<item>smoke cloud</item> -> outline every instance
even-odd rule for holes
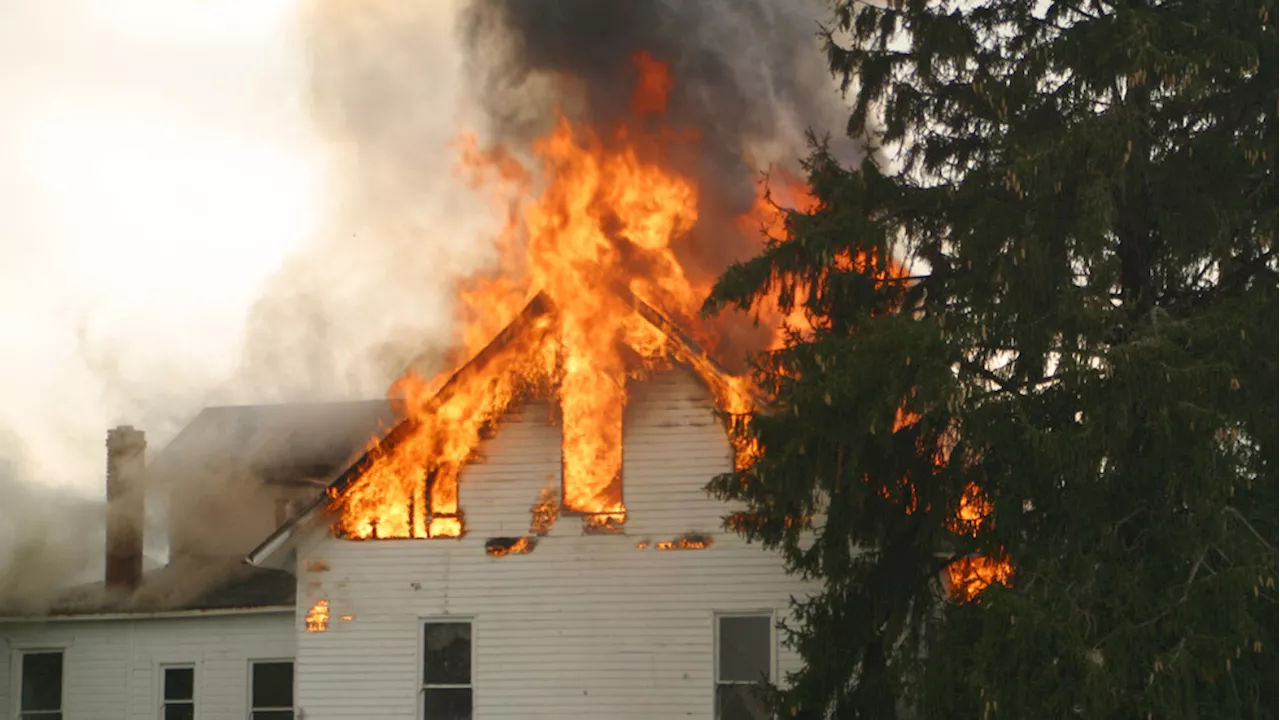
[[[491,242],[503,220],[459,179],[453,143],[462,130],[521,154],[560,112],[605,127],[624,117],[635,78],[632,56],[642,50],[671,65],[674,81],[665,122],[700,134],[696,152],[674,159],[700,186],[699,224],[678,249],[688,274],[703,280],[758,250],[759,238],[733,222],[753,201],[760,172],[804,155],[804,131],[831,132],[838,152],[853,161],[859,149],[842,136],[845,108],[823,63],[816,34],[827,12],[824,0],[302,0],[299,8],[280,0],[269,5],[288,19],[252,29],[271,56],[245,54],[239,41],[228,42],[221,54],[191,32],[249,21],[178,19],[207,3],[190,2],[173,11],[174,35],[143,53],[135,39],[92,29],[43,45],[89,48],[83,64],[90,81],[117,56],[129,60],[95,85],[143,77],[148,89],[123,95],[126,107],[162,108],[157,126],[127,115],[106,116],[84,137],[51,136],[43,145],[23,136],[0,138],[0,149],[50,147],[66,176],[95,180],[76,194],[46,197],[0,168],[0,188],[27,207],[55,207],[40,218],[19,213],[0,220],[6,238],[41,238],[51,217],[76,219],[61,231],[86,247],[39,257],[40,242],[7,249],[9,274],[0,268],[0,301],[32,303],[37,267],[81,268],[62,288],[103,287],[99,295],[51,295],[72,309],[46,319],[19,317],[16,333],[31,340],[55,328],[74,328],[46,352],[5,368],[7,397],[26,397],[7,418],[13,434],[0,450],[0,587],[24,577],[23,597],[38,598],[55,582],[100,572],[105,429],[120,422],[145,429],[152,457],[205,405],[379,397],[412,360],[438,368],[457,339],[453,320],[456,282],[498,259]],[[32,77],[17,100],[85,78]],[[73,358],[73,373],[52,369],[40,384],[29,380],[56,356]],[[157,157],[149,186],[122,172]],[[28,13],[50,28],[63,20],[33,0]],[[154,12],[130,19],[98,8],[102,23],[150,22]],[[147,546],[164,548],[163,523],[148,527]],[[269,83],[247,83],[261,72],[254,62],[277,67]],[[60,480],[71,488],[65,495],[31,487]],[[66,104],[66,117],[85,117],[90,104]],[[190,139],[174,130],[198,122],[205,128]],[[171,105],[190,108],[195,117],[167,115]],[[62,127],[32,114],[31,128]],[[127,244],[137,237],[153,238],[146,247]],[[233,83],[254,87],[241,98]],[[295,103],[307,122],[294,122]],[[239,9],[266,5],[244,0]]]
[[[684,267],[704,277],[717,275],[732,261],[743,259],[759,249],[758,237],[744,236],[731,222],[753,206],[760,172],[778,164],[791,167],[805,151],[805,132],[832,133],[838,152],[851,158],[857,148],[840,133],[847,113],[821,53],[817,33],[830,11],[822,0],[642,0],[607,2],[572,0],[549,3],[534,0],[472,0],[462,12],[461,30],[468,77],[494,137],[500,142],[523,144],[546,132],[557,111],[599,127],[614,127],[632,113],[629,100],[637,75],[632,59],[641,51],[670,64],[674,78],[666,109],[666,122],[674,128],[698,132],[697,152],[676,160],[699,184],[701,221],[684,249]]]
[[[126,422],[147,430],[152,455],[206,404],[250,394],[225,382],[239,360],[245,314],[265,281],[310,232],[315,208],[322,203],[322,172],[299,98],[303,91],[291,0],[138,0],[124,4],[112,0],[11,0],[5,3],[0,40],[12,61],[0,65],[0,195],[7,199],[0,220],[0,334],[8,340],[0,360],[0,598],[0,611],[40,603],[59,587],[102,579],[106,430]],[[163,562],[166,526],[159,522],[146,528],[147,553]]]
[[[453,342],[451,322],[455,281],[495,258],[485,240],[496,227],[485,206],[457,180],[451,143],[467,122],[459,56],[455,40],[456,10],[449,2],[313,0],[302,11],[303,52],[308,73],[308,110],[326,150],[332,190],[329,206],[322,209],[322,229],[314,241],[287,261],[250,313],[246,337],[245,374],[254,397],[272,399],[379,397],[412,360],[424,354],[437,359]]]
[[[0,495],[4,500],[5,512],[0,512],[0,615],[40,611],[69,585],[80,582],[90,582],[101,577],[104,569],[102,538],[105,531],[105,506],[101,503],[78,495],[66,489],[25,481],[31,474],[30,458],[20,438],[11,429],[0,426]]]
[[[829,9],[823,0],[556,0],[455,0],[451,2],[311,0],[302,17],[311,116],[328,150],[333,194],[318,240],[288,260],[249,316],[244,372],[254,397],[280,399],[377,396],[416,358],[437,369],[456,339],[453,319],[456,281],[496,261],[492,240],[502,220],[459,179],[454,141],[464,131],[521,157],[549,128],[557,112],[605,128],[630,114],[629,100],[636,77],[632,57],[642,50],[670,64],[675,81],[664,118],[671,127],[699,133],[696,152],[673,159],[700,187],[699,224],[676,246],[680,261],[694,281],[708,283],[730,263],[758,252],[760,237],[735,222],[754,203],[761,172],[778,165],[792,166],[805,151],[805,132],[832,133],[836,151],[853,160],[859,149],[841,133],[847,111],[822,58],[817,32]],[[730,317],[721,332],[729,355],[765,335],[743,317]]]

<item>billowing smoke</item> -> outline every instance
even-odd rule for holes
[[[471,0],[462,11],[460,27],[470,88],[488,123],[488,133],[497,143],[519,147],[546,133],[557,112],[604,129],[625,122],[632,113],[630,97],[637,78],[635,57],[642,52],[670,65],[673,77],[663,121],[676,130],[697,132],[695,149],[666,159],[698,182],[700,222],[676,247],[684,270],[698,284],[707,284],[731,263],[759,252],[760,237],[738,221],[756,200],[761,173],[779,166],[791,169],[806,150],[806,131],[831,137],[833,151],[848,161],[856,160],[858,149],[841,131],[848,112],[825,64],[819,41],[820,22],[829,19],[829,4],[820,0],[622,0],[603,2],[598,0]]]
[[[308,0],[302,13],[303,53],[308,76],[307,103],[313,124],[328,152],[330,203],[315,209],[322,227],[314,241],[285,262],[248,317],[244,378],[255,401],[381,396],[413,357],[441,353],[452,343],[451,324],[454,282],[493,259],[485,240],[496,227],[484,204],[457,180],[452,142],[466,122],[456,32],[456,10],[447,2]]]
[[[677,247],[681,263],[695,282],[707,283],[732,262],[758,252],[760,237],[735,221],[753,205],[762,171],[793,164],[805,151],[806,130],[832,135],[837,148],[852,160],[858,149],[841,134],[846,110],[822,57],[817,33],[829,10],[824,0],[454,0],[450,2],[311,0],[302,17],[310,115],[331,153],[332,205],[322,210],[322,232],[314,243],[288,260],[249,316],[244,373],[254,399],[377,396],[414,358],[440,359],[455,339],[452,323],[456,281],[495,260],[491,240],[502,219],[460,179],[454,142],[465,131],[518,155],[549,128],[557,112],[606,128],[630,114],[629,99],[637,76],[632,58],[641,50],[671,65],[674,82],[664,120],[671,128],[698,132],[697,151],[670,158],[700,186],[699,224]]]
[[[28,452],[18,434],[0,425],[0,497],[4,497],[4,512],[0,512],[0,615],[40,610],[70,583],[91,581],[101,576],[103,566],[102,539],[105,528],[104,505],[69,491],[23,480],[31,474]]]
[[[597,126],[608,127],[626,119],[631,110],[629,101],[635,79],[634,56],[642,51],[671,64],[675,81],[667,102],[666,118],[673,127],[696,129],[701,135],[696,169],[700,188],[719,211],[740,214],[751,207],[758,172],[775,162],[793,163],[804,151],[804,135],[807,129],[839,135],[847,114],[819,48],[818,33],[829,12],[824,0],[708,0],[702,3],[679,0],[563,0],[551,4],[534,0],[472,0],[463,11],[460,27],[471,85],[498,138],[526,140],[545,132],[555,110],[572,113]],[[582,91],[573,97],[546,94],[567,86],[542,82],[550,75],[568,75]]]
[[[141,133],[133,146],[105,133],[73,145],[68,157],[89,149],[120,148],[120,158],[104,164],[79,159],[71,165],[77,178],[96,168],[134,167],[147,152],[176,163],[159,165],[160,187],[184,187],[174,180],[197,148],[204,165],[231,177],[201,197],[244,196],[234,207],[201,202],[209,216],[176,218],[163,234],[196,272],[175,277],[157,295],[114,310],[136,327],[136,316],[181,297],[211,297],[222,291],[196,283],[216,260],[237,268],[262,253],[277,268],[247,315],[238,371],[221,383],[222,364],[200,362],[229,345],[212,311],[181,313],[181,326],[109,341],[89,332],[78,347],[92,380],[68,385],[52,398],[32,393],[31,407],[49,411],[47,427],[75,435],[42,443],[24,405],[23,451],[0,447],[0,586],[18,577],[42,583],[24,594],[36,598],[53,582],[101,577],[101,502],[79,514],[79,502],[59,495],[13,490],[49,473],[31,469],[77,446],[75,495],[101,499],[104,431],[122,421],[147,430],[152,456],[204,405],[379,397],[413,358],[440,359],[456,339],[452,321],[456,282],[495,260],[491,239],[502,220],[458,178],[453,141],[468,129],[518,152],[549,125],[556,109],[604,127],[624,117],[636,75],[631,57],[642,50],[671,65],[674,81],[665,120],[670,126],[698,131],[697,152],[674,159],[700,184],[700,223],[679,250],[688,273],[704,279],[757,250],[759,239],[733,222],[752,202],[760,172],[803,155],[805,129],[832,134],[850,160],[858,150],[840,136],[846,111],[825,68],[816,35],[827,4],[818,0],[304,0],[298,24],[305,88],[265,85],[245,98],[209,83],[247,77],[256,71],[246,66],[192,83],[192,71],[225,67],[228,57],[175,62],[177,43],[150,48],[133,70],[114,72],[112,78],[143,77],[138,69],[171,69],[174,92],[203,119],[243,118],[244,125],[209,131],[192,146],[153,147],[165,133]],[[250,122],[273,123],[267,98],[291,93],[301,96],[325,154],[325,196],[301,194],[292,164],[267,175],[236,159],[272,157],[272,147],[291,147],[300,155],[314,153],[314,144],[283,122],[261,147],[219,144],[225,137],[249,136]],[[105,179],[83,197],[104,197],[102,209],[58,210],[57,217],[84,218],[84,237],[112,248],[118,269],[85,260],[87,277],[121,271],[121,283],[156,272],[141,263],[150,250],[122,251],[101,233],[124,207],[138,219],[113,231],[130,238],[174,198],[113,195],[119,173],[103,171]],[[292,252],[254,245],[302,213],[314,227],[311,241]],[[262,45],[294,53],[292,38]],[[16,241],[35,232],[24,226],[8,234]],[[229,248],[242,254],[240,262],[214,253]],[[4,467],[4,458],[39,458]],[[137,125],[127,115],[111,128]],[[87,396],[103,408],[83,411]]]

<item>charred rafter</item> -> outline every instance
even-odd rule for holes
[[[553,308],[548,296],[540,292],[533,297],[516,317],[464,366],[455,372],[450,377],[428,403],[425,409],[428,413],[440,407],[456,393],[464,378],[483,371],[484,367],[518,336],[529,328],[535,320],[549,313]],[[366,470],[379,454],[394,452],[395,448],[413,435],[420,423],[411,418],[407,418],[396,425],[374,446],[368,450],[330,484],[327,490],[306,512],[318,511],[324,504],[338,504],[342,495]],[[274,534],[267,542],[271,542],[275,538]],[[282,527],[277,533],[286,529]]]
[[[628,300],[639,315],[669,338],[672,359],[688,364],[718,399],[745,393],[755,408],[768,408],[767,401],[751,389],[733,381],[734,377],[717,362],[697,343],[664,314],[625,287],[618,287],[618,293]],[[480,372],[515,339],[532,328],[535,321],[555,311],[554,303],[544,292],[537,292],[513,321],[468,362],[451,375],[423,409],[428,413],[446,403],[458,390],[465,378]],[[310,516],[326,506],[336,507],[347,489],[360,477],[379,454],[392,452],[418,429],[418,422],[408,417],[398,423],[375,445],[370,448],[328,485],[326,491],[313,503],[274,533],[260,546],[260,550],[276,543],[295,528],[299,519]],[[587,523],[598,526],[591,530],[607,532],[616,531],[609,523]]]

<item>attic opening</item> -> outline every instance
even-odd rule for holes
[[[561,495],[564,512],[583,516],[583,529],[588,532],[620,531],[625,522],[626,512],[623,500],[622,464],[623,458],[623,412],[626,400],[626,372],[602,372],[589,368],[575,372],[567,363],[562,381],[561,402]]]

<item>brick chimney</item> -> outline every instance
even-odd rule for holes
[[[108,431],[106,444],[108,448],[106,558],[105,582],[107,587],[131,590],[137,587],[141,579],[143,550],[145,439],[145,433],[126,424]]]

